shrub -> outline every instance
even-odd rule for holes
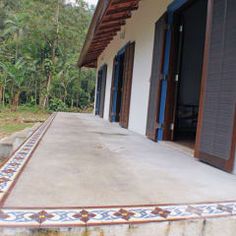
[[[49,105],[49,110],[51,111],[60,112],[67,111],[67,107],[66,105],[62,100],[57,98],[54,98],[50,100]]]

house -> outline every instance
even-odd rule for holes
[[[194,149],[194,156],[200,160],[228,172],[236,171],[235,157],[236,127],[236,0],[99,0],[78,64],[80,66],[97,68],[97,80],[95,113],[101,117],[112,122],[118,122],[121,126],[146,136],[153,141],[162,142],[169,141],[188,146]]]

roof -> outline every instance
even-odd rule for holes
[[[138,5],[140,0],[99,0],[92,20],[87,34],[85,42],[82,49],[78,63],[79,68],[83,66],[90,67],[96,67],[97,63],[97,59],[114,37],[121,28],[122,25],[125,25],[126,19],[131,17],[131,12],[138,9]]]

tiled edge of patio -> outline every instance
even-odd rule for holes
[[[42,208],[38,207],[10,207],[4,205],[0,212],[0,226],[5,227],[44,227],[48,228],[53,227],[91,226],[112,225],[136,225],[142,223],[147,223],[160,222],[158,223],[184,221],[188,220],[193,221],[197,220],[202,221],[212,218],[226,218],[233,219],[236,214],[236,201],[214,201],[210,202],[179,204],[174,203],[170,204],[148,204],[140,205],[130,204],[127,206],[102,206],[94,207],[89,206],[79,207],[46,207]],[[0,185],[2,205],[12,189],[23,170],[35,151],[43,137],[55,118],[55,113],[16,151],[0,170]],[[65,114],[60,114],[67,119],[69,115]]]

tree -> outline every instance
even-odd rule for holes
[[[1,64],[0,69],[0,100],[9,102],[15,106],[21,103],[31,102],[33,96],[35,104],[40,104],[45,108],[52,98],[57,98],[62,100],[68,106],[86,107],[90,105],[93,100],[93,94],[95,83],[95,74],[93,70],[80,70],[75,66],[84,41],[88,27],[93,11],[83,0],[79,0],[74,4],[66,4],[64,0],[20,0],[16,1],[12,0],[0,0],[0,6],[4,6],[3,11],[0,10],[0,60]],[[5,94],[11,99],[6,99]],[[88,87],[83,85],[88,83]]]
[[[19,99],[21,92],[25,89],[24,84],[25,80],[25,76],[29,68],[26,63],[22,58],[19,58],[14,64],[12,63],[0,63],[0,66],[4,73],[6,77],[10,78],[11,79],[7,80],[11,82],[11,90],[12,100],[12,104],[15,110],[18,107],[19,103]]]

